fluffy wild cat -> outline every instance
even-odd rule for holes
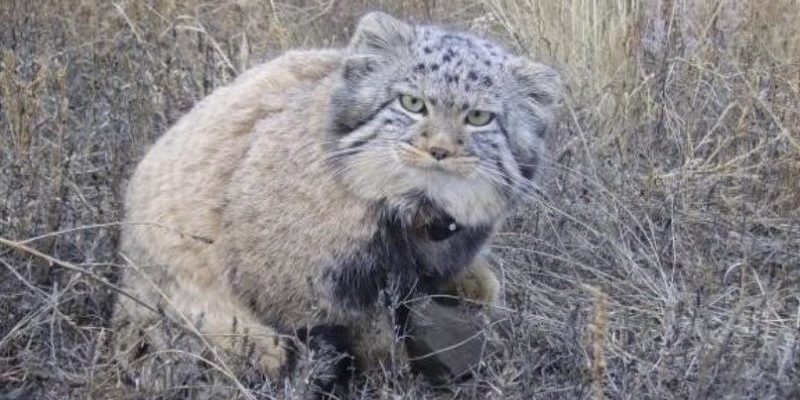
[[[298,373],[300,349],[308,349],[317,359],[311,382],[314,389],[325,393],[344,380],[351,363],[361,369],[378,365],[393,354],[407,314],[399,304],[405,299],[436,293],[451,293],[487,304],[497,300],[499,285],[485,257],[487,244],[506,216],[535,186],[561,85],[554,70],[512,54],[487,39],[430,26],[412,26],[380,12],[364,15],[346,49],[293,51],[254,68],[206,98],[158,140],[138,166],[127,190],[121,252],[130,262],[120,284],[151,308],[122,296],[114,313],[114,341],[119,359],[139,374],[140,384],[158,386],[168,379],[155,372],[143,372],[170,354],[158,352],[181,346],[166,320],[181,326],[203,344],[199,349],[187,349],[236,374],[256,371],[274,382]]]

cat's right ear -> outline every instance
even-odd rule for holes
[[[344,68],[344,77],[348,80],[356,80],[367,75],[374,70],[376,64],[390,62],[395,57],[403,53],[403,49],[407,48],[413,40],[414,30],[412,26],[389,15],[381,12],[372,12],[363,16],[360,20],[346,50],[346,58]]]
[[[381,55],[382,53],[393,52],[397,49],[404,46],[408,46],[413,41],[414,30],[412,26],[393,17],[385,13],[379,12],[372,12],[363,16],[357,25],[355,33],[351,39],[348,48],[348,52],[353,55],[358,54],[368,54]]]

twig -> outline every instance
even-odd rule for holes
[[[92,272],[79,267],[76,265],[66,261],[60,260],[27,246],[22,243],[10,240],[0,237],[0,243],[11,248],[16,249],[48,261],[50,267],[54,264],[74,272],[79,273],[109,288],[117,293],[130,299],[152,312],[159,313],[156,309],[149,305],[102,277]]]

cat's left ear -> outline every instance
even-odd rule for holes
[[[547,108],[551,108],[561,98],[562,92],[562,83],[559,73],[549,66],[533,62],[525,58],[519,57],[512,62],[512,73],[517,80],[524,95],[530,100],[538,105]]]

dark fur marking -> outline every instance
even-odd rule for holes
[[[468,79],[469,79],[472,81],[477,81],[478,79],[478,75],[473,71],[469,71],[467,75]]]
[[[445,63],[449,63],[452,59],[456,57],[456,53],[452,48],[448,48],[445,54],[443,55],[442,60]]]
[[[393,98],[381,104],[375,109],[368,116],[355,121],[348,122],[339,117],[339,107],[333,107],[333,124],[332,133],[337,136],[344,136],[358,129],[373,119],[382,110],[391,104],[395,99]]]
[[[466,42],[470,42],[469,38],[464,37],[451,33],[446,33],[441,36],[441,40],[444,41],[450,40],[451,41]]]
[[[343,78],[347,81],[351,82],[362,78],[367,75],[371,74],[375,69],[375,60],[365,59],[363,60],[351,61],[345,63],[343,74]]]
[[[420,73],[425,72],[426,68],[425,64],[423,63],[418,63],[413,69],[414,72],[416,73]]]
[[[535,134],[540,138],[544,138],[547,134],[548,130],[548,126],[545,124],[540,124],[537,128]]]
[[[534,153],[529,159],[525,160],[526,162],[520,161],[518,157],[517,160],[519,166],[520,173],[525,179],[529,180],[533,177],[536,172],[538,164],[538,156]]]
[[[484,129],[480,130],[477,130],[472,133],[480,135],[484,135],[499,134],[497,133],[503,134],[502,130],[500,129]]]
[[[536,170],[535,166],[522,165],[521,167],[520,165],[520,172],[525,179],[530,180],[533,176],[535,174],[535,170]]]
[[[508,141],[509,138],[509,134],[501,120],[498,118],[496,118],[497,124],[499,128],[499,129],[503,135]]]
[[[368,142],[368,140],[362,139],[352,142],[348,148],[349,148],[353,149],[358,148],[364,145]],[[351,153],[348,155],[352,155],[354,153]]]
[[[234,282],[238,280],[239,278],[239,271],[238,266],[239,265],[235,264],[230,267],[229,272],[229,282]]]
[[[438,64],[434,63],[430,64],[430,69],[435,72],[439,70],[440,66]]]
[[[293,338],[282,338],[283,347],[286,349],[286,355],[287,357],[283,364],[280,368],[281,372],[280,376],[288,376],[293,375],[297,367],[299,351],[299,346]]]
[[[512,182],[507,170],[502,162],[503,161],[499,158],[495,160],[496,166],[498,170],[502,176],[506,184],[510,189],[512,186]]]
[[[401,298],[416,292],[430,293],[469,264],[488,237],[492,227],[487,225],[473,226],[461,226],[454,232],[448,229],[453,218],[421,194],[409,194],[409,199],[416,204],[413,212],[402,212],[383,203],[376,204],[373,211],[377,219],[376,231],[370,239],[334,263],[326,270],[325,277],[332,282],[334,295],[350,306],[364,308],[376,306],[381,291],[390,286],[399,290]],[[427,221],[423,227],[417,226],[420,221]],[[449,234],[445,234],[441,229],[447,229]]]
[[[432,49],[428,46],[425,46],[423,49],[423,51],[427,54],[428,54],[432,53]]]
[[[483,76],[481,80],[481,84],[484,86],[489,87],[491,87],[493,83],[491,79],[487,76]]]
[[[531,99],[537,103],[542,104],[550,104],[547,100],[548,96],[545,94],[537,92],[533,92],[528,93],[528,95]]]
[[[328,398],[325,396],[346,390],[348,383],[356,371],[353,347],[353,342],[350,331],[347,327],[340,325],[315,325],[310,330],[304,327],[296,331],[296,335],[299,340],[308,346],[309,350],[314,354],[332,358],[327,362],[332,362],[331,369],[327,371],[321,371],[313,377],[311,384],[319,398]],[[295,344],[293,353],[290,359],[294,359],[293,363],[296,367],[297,359],[297,348]]]
[[[347,148],[350,149],[356,149],[364,145],[370,141],[376,138],[377,134],[378,133],[372,133],[366,137],[365,138],[356,140],[350,144]],[[357,151],[352,151],[354,152],[348,152],[347,156],[348,155],[352,155],[358,153]]]
[[[403,111],[396,109],[392,107],[390,107],[386,109],[386,110],[397,116],[401,117],[401,119],[405,122],[413,121],[413,118],[409,116]]]
[[[428,225],[427,225],[425,230],[428,237],[433,241],[437,242],[445,240],[449,238],[460,230],[460,228],[453,218],[448,216],[442,216],[442,217],[433,221]]]

